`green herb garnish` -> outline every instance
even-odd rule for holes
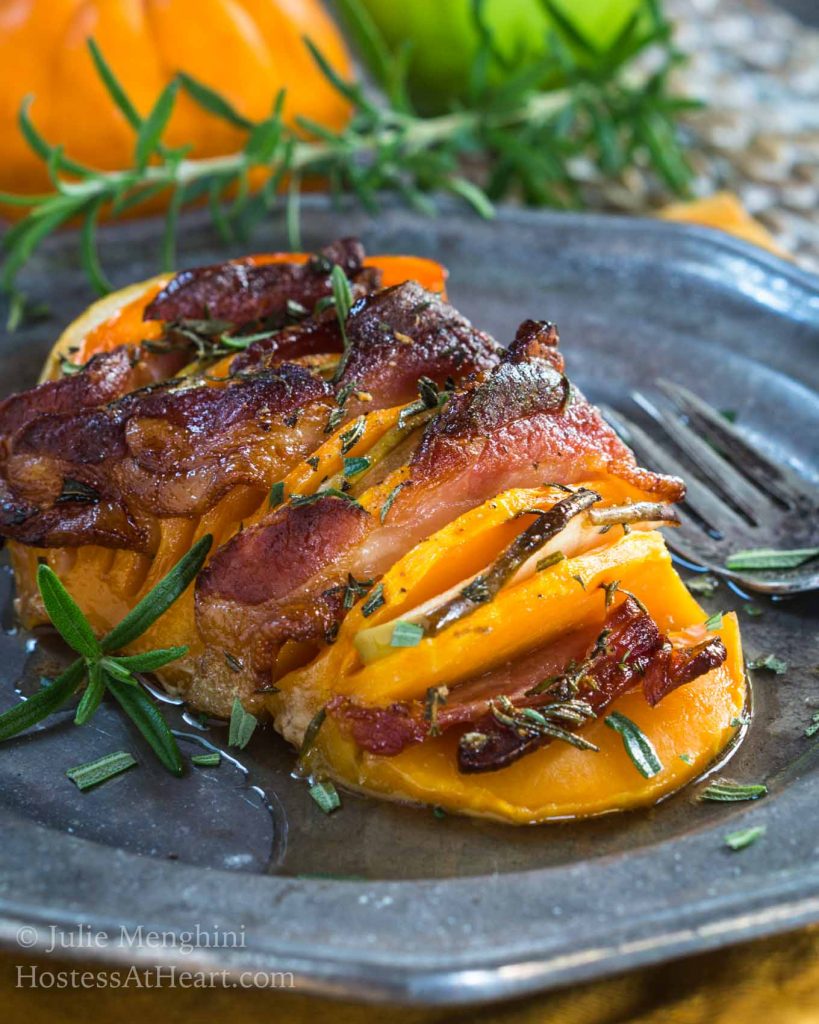
[[[132,167],[107,171],[78,163],[41,137],[29,114],[30,99],[23,103],[18,120],[28,141],[47,167],[54,187],[37,195],[2,195],[26,215],[7,236],[3,286],[11,292],[17,274],[43,239],[69,221],[82,221],[80,255],[86,275],[100,293],[110,288],[97,254],[97,225],[102,211],[115,218],[159,193],[170,195],[161,253],[166,270],[174,264],[180,210],[206,199],[215,227],[228,239],[262,221],[284,190],[290,246],[299,249],[301,181],[319,175],[355,196],[366,209],[375,210],[383,191],[398,192],[421,210],[435,210],[431,195],[448,192],[461,198],[485,218],[493,215],[493,201],[513,193],[536,205],[566,206],[580,202],[585,175],[576,169],[590,165],[617,181],[632,168],[648,168],[666,189],[683,194],[692,176],[676,125],[684,109],[698,104],[675,95],[670,74],[680,56],[659,3],[648,3],[641,17],[632,17],[605,49],[590,45],[565,9],[549,5],[554,29],[538,62],[496,82],[492,68],[499,45],[479,3],[468,5],[478,46],[468,102],[431,118],[415,109],[408,86],[406,53],[396,56],[360,3],[344,0],[340,7],[373,72],[376,90],[342,78],[309,38],[304,41],[331,88],[351,106],[352,115],[338,131],[303,117],[294,125],[284,118],[284,89],[279,92],[269,115],[254,121],[239,113],[228,98],[187,74],[177,74],[155,98],[134,103],[97,46],[89,41],[90,55],[104,89],[123,115],[123,128],[134,132],[134,159]],[[238,151],[213,158],[192,158],[188,145],[170,146],[162,139],[182,94],[238,134]],[[482,187],[463,175],[462,163],[485,168]],[[645,68],[635,58],[649,48],[658,60]],[[250,177],[262,179],[255,194],[246,186]],[[543,89],[544,76],[552,78],[552,88]]]
[[[39,565],[37,581],[47,614],[63,640],[81,656],[49,685],[0,716],[0,741],[15,735],[48,716],[67,702],[86,678],[87,686],[75,712],[75,723],[80,726],[91,719],[107,690],[132,720],[164,766],[176,776],[183,772],[183,762],[176,740],[156,707],[132,673],[154,671],[187,654],[187,647],[160,649],[133,655],[115,655],[116,651],[132,643],[163,615],[192,582],[202,567],[212,544],[212,538],[208,535],[199,540],[167,575],[101,640],[97,640],[84,614],[48,565]]]
[[[613,712],[604,719],[606,725],[621,735],[625,749],[638,771],[646,778],[651,778],[663,771],[663,766],[659,759],[652,743],[632,720],[618,712]]]
[[[749,846],[766,833],[767,829],[766,825],[759,825],[749,827],[727,834],[724,838],[725,845],[733,851],[739,851]]]
[[[536,571],[540,572],[566,559],[565,554],[561,551],[556,551],[551,554],[544,557],[536,563]]]
[[[811,724],[805,729],[805,736],[809,738],[815,735],[819,730],[819,712],[815,712],[812,716]]]
[[[718,630],[722,627],[723,619],[723,613],[720,611],[711,615],[704,623],[705,629],[709,631],[714,631]]]
[[[345,457],[343,461],[343,474],[345,478],[350,479],[364,472],[370,468],[370,459],[365,456],[359,457]]]
[[[221,763],[221,753],[217,751],[191,756],[191,762],[196,765],[202,767],[208,767],[219,766]]]
[[[297,764],[301,770],[306,763],[307,758],[314,746],[320,730],[326,718],[326,707],[322,707],[318,712],[316,712],[306,727],[297,759]]]
[[[384,587],[383,583],[379,583],[372,591],[366,602],[362,606],[362,614],[365,618],[370,616],[379,608],[385,604],[384,591]]]
[[[711,574],[705,573],[687,580],[686,585],[689,591],[693,594],[705,597],[712,597],[715,593],[720,584],[718,578]]]
[[[766,784],[741,784],[719,778],[706,787],[698,796],[699,801],[728,802],[737,802],[755,800],[767,795],[768,790]]]
[[[394,501],[401,489],[409,484],[409,481],[403,481],[395,486],[390,492],[383,504],[382,504],[379,515],[380,522],[383,524],[392,506]]]
[[[366,419],[363,414],[355,420],[347,430],[340,435],[340,447],[342,455],[347,455],[363,436],[366,428]]]
[[[414,623],[399,620],[394,625],[390,642],[390,646],[395,647],[413,647],[418,645],[423,638],[424,634],[424,630],[422,626]]]
[[[285,480],[278,480],[270,489],[270,494],[267,500],[267,507],[273,509],[278,507],[285,499]]]
[[[228,745],[242,749],[246,747],[258,724],[256,717],[245,710],[239,698],[235,697],[233,702],[229,727]]]
[[[748,549],[735,552],[728,557],[725,562],[726,568],[736,571],[753,571],[787,569],[795,568],[819,556],[819,547],[798,549],[780,550],[770,548]]]
[[[328,487],[308,495],[291,494],[290,501],[291,506],[296,507],[311,505],[320,501],[326,498],[334,498],[339,499],[351,504],[361,507],[355,499],[343,491],[333,487]]]
[[[341,803],[337,790],[332,781],[328,780],[321,780],[312,784],[309,789],[309,794],[324,813],[329,814],[339,808]]]
[[[103,756],[96,760],[68,769],[65,774],[80,790],[84,791],[105,781],[123,772],[137,764],[136,760],[129,752],[120,751]]]
[[[766,670],[779,675],[785,674],[789,668],[789,663],[782,659],[772,653],[768,653],[760,656],[747,663],[750,670]]]

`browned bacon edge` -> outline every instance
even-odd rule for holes
[[[399,702],[384,708],[362,705],[339,695],[328,704],[328,712],[361,749],[383,756],[395,756],[408,746],[455,727],[469,726],[470,742],[459,744],[459,770],[466,773],[498,770],[551,741],[551,737],[524,726],[513,727],[500,721],[492,711],[499,697],[506,697],[517,711],[526,708],[539,709],[570,700],[583,700],[597,717],[617,698],[640,683],[647,701],[653,706],[674,689],[721,665],[728,655],[721,640],[715,637],[693,647],[674,647],[649,616],[630,595],[626,597],[606,618],[602,631],[581,655],[578,649],[578,635],[536,652],[472,682],[459,685],[433,705],[435,694],[425,702]],[[574,731],[577,726],[561,722],[561,728]],[[564,660],[571,649],[579,656]],[[555,671],[555,660],[563,662]]]
[[[550,480],[571,483],[613,473],[675,501],[683,492],[681,481],[638,469],[633,456],[595,410],[553,365],[552,360],[516,350],[494,371],[464,385],[428,425],[409,459],[409,481],[395,496],[386,516],[369,516],[356,542],[343,542],[336,553],[330,544],[322,545],[322,558],[312,581],[301,583],[297,602],[308,589],[317,602],[326,591],[342,585],[350,573],[356,579],[377,577],[414,545],[466,511],[509,488],[535,486]],[[254,576],[249,535],[265,533],[264,548],[274,552],[284,545],[291,508],[284,505],[220,549],[201,578],[197,590],[197,613],[200,630],[210,643],[226,646],[236,637],[236,621],[244,622],[244,641],[252,647],[259,638],[267,651],[284,642],[291,627],[290,597],[269,578],[267,592],[254,586],[252,595],[243,593],[242,580]],[[338,544],[333,499],[316,498],[314,528],[320,534],[326,509],[327,527]],[[312,638],[321,641],[330,627],[325,620]],[[261,660],[256,666],[263,674],[270,667]]]
[[[236,261],[186,270],[175,276],[145,308],[144,319],[166,321],[218,319],[239,327],[261,322],[271,326],[283,323],[288,313],[288,304],[297,303],[310,313],[318,301],[332,294],[331,272],[334,265],[340,266],[353,285],[354,293],[361,294],[374,290],[380,283],[380,273],[364,266],[365,250],[357,239],[344,238],[325,247],[303,264],[285,262],[255,265],[247,261]]]

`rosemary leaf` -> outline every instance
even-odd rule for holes
[[[786,569],[795,568],[819,556],[819,547],[798,549],[780,550],[768,548],[750,549],[738,551],[727,557],[725,564],[727,569],[738,571],[753,571]]]
[[[53,570],[44,563],[38,567],[37,578],[38,587],[46,610],[52,623],[61,636],[72,649],[85,657],[94,658],[100,653],[100,646],[85,616]]]
[[[760,656],[747,663],[750,670],[766,670],[778,675],[783,675],[789,670],[789,663],[772,653],[768,653]]]
[[[422,626],[414,623],[398,620],[395,624],[391,635],[390,646],[395,647],[413,647],[418,645],[423,638],[424,634],[424,630]]]
[[[373,589],[361,608],[362,614],[365,618],[370,616],[379,608],[385,604],[384,591],[384,583],[379,583]]]
[[[717,577],[711,574],[702,574],[686,581],[686,585],[689,591],[697,596],[712,597],[719,586],[719,581]]]
[[[349,479],[361,474],[370,468],[370,459],[365,456],[360,457],[345,457],[343,461],[343,474],[345,478]]]
[[[749,846],[766,833],[767,829],[766,825],[751,826],[728,834],[724,837],[725,845],[733,851],[739,851]]]
[[[185,656],[188,651],[187,645],[162,649],[161,648],[139,654],[103,659],[107,665],[115,664],[130,672],[152,672],[168,664]]]
[[[93,716],[100,704],[105,692],[105,683],[100,663],[95,660],[88,665],[88,679],[86,688],[76,710],[74,721],[76,725],[86,724]]]
[[[183,593],[198,574],[204,563],[212,544],[212,537],[208,534],[201,538],[174,567],[102,640],[100,645],[103,652],[115,651],[131,643],[145,632],[177,599]]]
[[[0,742],[21,732],[45,718],[57,710],[71,698],[84,677],[86,670],[84,659],[78,659],[51,683],[24,701],[18,703],[0,716]]]
[[[400,490],[409,484],[409,481],[403,481],[395,486],[390,492],[381,507],[379,514],[379,521],[383,524]]]
[[[652,778],[662,771],[663,767],[651,742],[634,722],[630,719],[618,712],[613,712],[604,719],[606,725],[621,735],[626,750],[638,771],[646,778]]]
[[[723,614],[721,611],[713,614],[705,621],[704,625],[706,630],[711,631],[719,630],[722,626],[723,620]]]
[[[110,675],[106,675],[106,683],[109,690],[152,748],[165,768],[174,775],[180,776],[183,772],[183,762],[176,740],[158,709],[140,686],[130,685],[117,679]]]
[[[96,760],[68,769],[65,774],[82,792],[101,783],[102,783],[136,765],[137,761],[129,752],[119,751],[104,756]]]
[[[245,710],[239,698],[235,697],[233,702],[229,727],[228,746],[243,749],[247,746],[258,724],[256,717]]]
[[[194,755],[191,758],[191,763],[201,767],[208,767],[219,766],[221,763],[221,754],[218,750],[209,753]]]
[[[312,717],[305,730],[297,759],[298,766],[303,769],[306,764],[307,759],[314,746],[320,730],[326,718],[326,707],[322,707]]]
[[[157,149],[162,134],[172,114],[179,86],[179,80],[174,78],[161,92],[153,108],[146,119],[140,125],[138,131],[135,150],[135,163],[138,171],[144,171],[151,157]]]
[[[284,481],[278,481],[271,486],[268,502],[268,506],[272,509],[277,507],[283,503],[285,486]]]
[[[203,83],[183,72],[179,72],[178,78],[180,85],[196,103],[204,109],[237,128],[248,130],[254,128],[254,122],[239,114],[233,106],[222,95]]]
[[[319,807],[325,814],[329,814],[339,808],[341,804],[338,793],[332,781],[328,780],[321,780],[312,784],[309,789],[309,793],[312,798]]]
[[[724,802],[737,802],[755,800],[767,795],[768,790],[766,784],[741,784],[719,778],[706,787],[698,796],[699,801]]]

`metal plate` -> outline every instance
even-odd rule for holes
[[[818,701],[816,600],[808,596],[779,603],[753,599],[763,615],[750,617],[743,598],[722,586],[708,608],[739,608],[748,655],[775,650],[792,664],[787,676],[757,675],[753,725],[730,765],[732,777],[769,783],[770,797],[753,805],[704,805],[684,791],[650,810],[526,829],[457,818],[344,794],[342,811],[325,818],[290,774],[293,755],[275,734],[259,730],[237,766],[198,770],[179,781],[162,774],[114,709],[103,708],[91,727],[76,730],[64,713],[0,751],[0,939],[12,946],[21,923],[36,927],[40,946],[49,941],[49,925],[70,929],[83,922],[112,936],[106,947],[67,950],[85,958],[181,964],[185,969],[293,970],[299,989],[361,998],[450,1003],[498,999],[819,920],[819,826],[814,804],[819,751],[803,734]],[[388,208],[377,220],[315,199],[304,204],[304,246],[312,248],[340,234],[360,234],[369,250],[434,256],[451,268],[450,295],[457,306],[504,341],[524,317],[547,317],[559,323],[570,372],[591,398],[634,413],[629,391],[662,375],[690,386],[718,408],[731,408],[764,450],[816,480],[819,417],[819,283],[790,265],[710,231],[655,222],[507,210],[488,224],[447,205],[436,221]],[[27,272],[28,291],[50,303],[54,317],[2,340],[0,375],[5,392],[31,384],[58,330],[89,301],[70,238],[54,242]],[[0,706],[12,704],[15,685],[29,686],[62,656],[49,638],[15,633],[10,612],[11,578],[5,571],[5,630],[0,636]],[[155,269],[158,225],[143,222],[106,234],[106,260],[118,284],[148,276]],[[120,941],[120,929],[138,926],[173,933],[218,927],[241,935],[239,948],[156,949]],[[141,766],[81,796],[63,775],[64,768],[121,747],[135,751]],[[186,222],[181,264],[202,263],[241,253],[218,244],[201,218]],[[768,836],[738,855],[723,847],[725,833],[749,823],[768,825]],[[169,705],[168,717],[197,742],[226,743],[221,726],[200,732]],[[282,223],[274,219],[253,238],[253,249],[287,248]]]

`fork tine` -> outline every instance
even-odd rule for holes
[[[815,501],[814,497],[796,474],[767,458],[750,445],[740,432],[715,410],[686,388],[662,379],[657,381],[658,386],[695,425],[699,432],[723,449],[733,462],[742,472],[770,495],[790,506],[798,505],[800,497]]]
[[[632,397],[665,431],[668,435],[692,460],[697,468],[722,494],[748,517],[754,524],[758,524],[771,504],[770,496],[753,486],[704,440],[688,427],[679,414],[670,412],[657,406],[641,393],[635,392]]]
[[[641,461],[661,472],[680,477],[686,481],[686,504],[702,519],[715,529],[721,529],[721,523],[736,531],[748,532],[747,524],[731,509],[698,480],[687,473],[683,466],[638,425],[620,413],[605,407],[601,407],[605,417],[629,445],[634,448]],[[694,525],[689,519],[689,528]],[[703,529],[703,538],[708,536]]]

